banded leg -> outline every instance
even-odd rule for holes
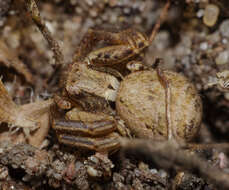
[[[133,29],[129,29],[118,33],[112,33],[112,35],[114,35],[116,39],[120,39],[117,44],[115,43],[110,43],[113,45],[102,48],[100,48],[96,50],[91,52],[87,57],[93,64],[108,65],[115,65],[113,64],[123,63],[134,58],[135,57],[140,55],[143,50],[144,49],[149,46],[148,39],[145,35],[137,31],[131,30]],[[114,42],[118,42],[116,41],[111,41]]]
[[[103,30],[99,30],[89,29],[81,41],[75,54],[75,56],[74,60],[77,61],[85,57],[88,53],[92,51],[93,47],[99,42],[101,41],[105,41],[107,43],[114,45],[118,45],[123,44],[123,42],[120,38],[120,37],[119,33],[115,33],[109,32]]]
[[[118,135],[115,133],[111,133],[116,129],[116,125],[114,121],[112,120],[103,120],[91,122],[74,121],[70,120],[54,120],[53,123],[53,127],[57,132],[57,134],[59,142],[65,144],[88,149],[98,151],[108,151],[116,149],[119,147]]]
[[[103,64],[115,64],[138,54],[145,48],[149,46],[148,40],[147,36],[139,32],[132,29],[128,29],[117,33],[108,32],[101,30],[99,31],[91,29],[90,28],[80,43],[77,51],[75,55],[75,61],[85,60],[84,59],[86,56],[92,63]],[[92,51],[93,47],[100,41],[103,41],[109,45],[103,48],[100,48],[96,51]]]
[[[58,138],[59,142],[64,144],[76,147],[83,148],[84,148],[98,152],[110,152],[119,149],[120,145],[119,140],[119,135],[116,133],[112,133],[109,135],[107,135],[103,137],[94,137],[96,138],[85,137],[75,136],[67,134],[62,134],[58,136]]]
[[[101,136],[105,134],[108,134],[116,130],[116,125],[114,121],[112,120],[102,120],[91,122],[85,122],[74,120],[54,120],[53,123],[53,127],[56,131],[61,132],[75,134],[77,135],[78,134],[85,136]]]

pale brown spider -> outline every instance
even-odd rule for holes
[[[144,50],[150,45],[159,29],[160,25],[166,14],[170,5],[168,0],[154,28],[150,38],[143,34],[133,29],[129,29],[116,33],[94,30],[90,29],[82,40],[76,53],[75,61],[71,66],[66,78],[66,82],[62,96],[55,96],[55,101],[64,114],[66,113],[65,118],[60,114],[53,114],[53,123],[52,127],[56,130],[59,142],[78,147],[86,148],[97,151],[111,151],[116,149],[120,146],[118,141],[119,136],[115,131],[121,128],[121,133],[126,130],[121,127],[119,118],[124,119],[128,126],[135,135],[141,137],[158,138],[155,136],[167,136],[168,139],[172,139],[172,137],[185,136],[189,141],[197,133],[201,115],[201,104],[195,113],[199,113],[200,117],[195,120],[195,114],[188,119],[188,124],[184,124],[187,128],[183,135],[177,128],[175,133],[171,122],[176,125],[176,121],[171,120],[170,107],[171,94],[169,85],[172,77],[177,77],[176,79],[180,84],[184,81],[187,82],[185,78],[170,72],[163,73],[157,66],[157,72],[153,71],[142,71],[135,75],[132,74],[124,78],[124,80],[121,85],[121,90],[118,91],[120,84],[118,80],[113,76],[107,73],[101,72],[101,68],[97,70],[90,68],[96,66],[110,66],[104,69],[117,77],[117,70],[122,73],[121,65],[125,65],[132,71],[138,70],[143,67],[139,59]],[[122,102],[125,98],[121,91],[125,85],[125,81],[135,76],[139,77],[139,81],[145,77],[140,74],[153,76],[150,82],[154,81],[154,84],[161,86],[163,90],[160,90],[158,96],[164,96],[163,100],[160,106],[166,116],[164,126],[160,135],[155,135],[155,128],[154,124],[146,122],[143,127],[139,122],[133,122],[136,118],[138,121],[141,114],[145,115],[147,121],[147,114],[148,110],[144,113],[126,114],[124,102]],[[90,102],[92,97],[99,97],[103,98],[107,101],[115,101],[118,110],[119,116],[113,116],[96,111],[93,114],[91,109],[85,111],[81,102],[81,108],[79,108],[79,100],[84,97],[85,102]],[[141,104],[142,100],[137,97],[143,97],[145,94],[141,90],[133,94],[140,94],[133,100]],[[92,50],[101,41],[105,42],[108,46]],[[193,102],[201,100],[195,97],[190,99],[192,112],[195,108]],[[196,94],[193,86],[188,83],[186,87],[191,89]],[[132,96],[130,91],[124,93],[130,96]],[[132,107],[126,112],[131,112]],[[141,88],[141,84],[136,88]],[[96,99],[94,102],[98,100],[98,104],[100,99]],[[113,69],[109,68],[113,65]],[[176,88],[180,88],[178,84]],[[139,112],[135,108],[135,112]]]

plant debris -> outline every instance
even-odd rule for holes
[[[0,81],[0,123],[6,123],[7,125],[8,131],[5,130],[4,129],[0,135],[0,141],[4,141],[9,140],[16,144],[20,142],[26,142],[28,139],[28,143],[36,146],[40,146],[43,142],[48,133],[50,124],[49,119],[49,111],[50,107],[53,103],[53,100],[41,101],[36,101],[38,102],[22,105],[20,106],[15,104],[9,94],[6,90],[1,80]],[[19,130],[22,129],[23,133]]]

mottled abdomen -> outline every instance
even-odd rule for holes
[[[165,101],[165,91],[158,79],[156,71],[142,71],[128,75],[123,81],[120,86],[116,101],[117,110],[119,114],[136,136],[144,138],[163,139],[167,139],[167,133]],[[169,81],[171,92],[170,109],[172,126],[176,134],[185,141],[189,141],[195,137],[199,130],[202,114],[202,105],[201,100],[195,88],[183,75],[169,71],[164,71],[164,75]]]

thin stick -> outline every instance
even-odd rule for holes
[[[32,19],[39,29],[41,33],[42,33],[44,37],[47,41],[54,54],[55,61],[55,65],[63,65],[64,63],[64,57],[61,50],[59,45],[56,40],[52,37],[51,33],[48,29],[44,22],[41,18],[39,10],[35,1],[33,0],[25,0],[28,11],[30,11]]]
[[[213,149],[222,150],[228,152],[229,150],[229,143],[225,142],[227,143],[216,143],[200,144],[190,143],[183,145],[185,146],[181,148],[183,148],[195,150],[206,150]]]
[[[152,31],[149,42],[152,43],[152,42],[154,39],[161,25],[164,21],[167,15],[169,7],[170,7],[171,1],[172,0],[168,0],[163,9],[161,12],[161,13],[158,20],[157,21]]]
[[[170,141],[164,142],[153,142],[150,140],[130,140],[124,138],[120,139],[122,150],[124,154],[122,155],[127,155],[136,156],[140,158],[144,158],[148,161],[155,162],[158,166],[168,170],[174,168],[178,167],[183,170],[187,170],[192,172],[203,178],[208,181],[215,184],[221,189],[229,189],[229,174],[228,174],[213,166],[208,163],[207,160],[202,159],[195,154],[191,154],[184,150],[178,148],[175,144]]]
[[[171,96],[170,84],[166,77],[165,76],[163,72],[160,68],[159,64],[162,64],[163,62],[163,60],[158,58],[157,60],[156,58],[155,64],[156,70],[159,80],[161,84],[165,90],[165,109],[167,126],[168,140],[169,140],[173,139],[175,134],[174,133],[171,118],[171,112],[170,108]]]

